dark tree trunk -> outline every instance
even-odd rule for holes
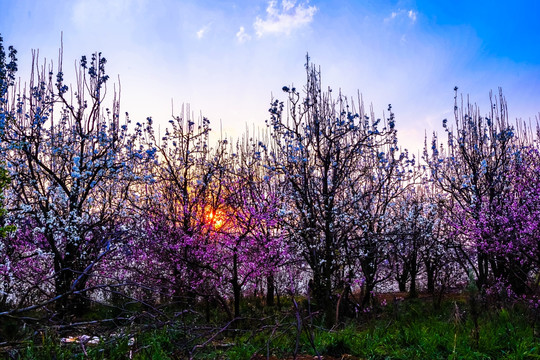
[[[313,276],[312,287],[312,289],[310,285],[310,295],[315,301],[316,309],[324,311],[325,317],[325,326],[332,327],[334,319],[334,308],[332,304],[330,282],[329,274],[327,274],[326,270],[323,270],[324,275],[317,271],[319,268],[315,267],[315,270]]]
[[[416,288],[417,277],[417,273],[416,271],[412,271],[411,274],[410,282],[409,295],[410,298],[414,298],[418,297],[417,286]]]
[[[418,295],[417,288],[416,283],[417,285],[418,264],[417,259],[417,253],[413,251],[413,256],[411,256],[409,265],[408,270],[409,268],[410,280],[409,297],[412,298],[416,298]]]
[[[488,257],[487,255],[483,253],[479,253],[478,256],[478,278],[476,282],[477,287],[480,291],[487,283],[488,278],[489,264]]]
[[[238,318],[239,316],[240,318],[240,309],[241,291],[241,287],[239,283],[238,272],[238,256],[236,250],[235,251],[233,257],[233,277],[232,281],[234,300],[234,317]]]
[[[430,294],[434,294],[435,292],[435,275],[436,267],[429,261],[425,261],[424,264],[425,264],[427,280],[427,290]]]
[[[331,328],[334,324],[335,312],[334,302],[332,298],[331,274],[330,271],[330,264],[327,266],[325,266],[324,284],[324,288],[322,292],[323,298],[321,304],[325,312],[325,324],[327,328]]]
[[[272,275],[267,276],[267,286],[266,301],[266,305],[269,306],[274,306],[275,283],[275,282],[273,273]]]
[[[206,322],[209,323],[210,321],[210,301],[209,296],[206,296],[205,299],[205,314]]]
[[[376,274],[375,254],[371,251],[361,260],[361,265],[365,280],[365,285],[364,283],[365,291],[364,296],[362,302],[362,308],[366,308],[368,306],[372,303],[373,296],[372,292],[375,288]]]
[[[362,301],[362,308],[366,308],[371,304],[372,304],[373,297],[373,293],[371,292],[374,290],[374,286],[375,285],[366,283],[365,286],[365,290],[364,295]]]
[[[56,275],[55,280],[55,296],[61,296],[59,300],[56,304],[56,311],[59,313],[60,317],[67,319],[73,315],[78,316],[82,315],[87,310],[89,303],[85,299],[84,293],[80,293],[84,289],[86,282],[86,278],[81,278],[73,288],[74,282],[80,274],[77,273],[73,270],[76,266],[73,253],[76,251],[73,247],[68,245],[66,253],[63,259],[59,255],[54,258],[54,266]],[[73,294],[73,291],[79,291],[78,294]]]
[[[402,273],[397,275],[396,278],[396,279],[398,283],[398,287],[400,292],[406,292],[406,288],[407,280],[409,276],[408,271],[404,269]]]

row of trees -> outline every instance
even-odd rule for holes
[[[222,139],[211,145],[210,122],[206,118],[194,119],[188,106],[172,118],[163,135],[154,129],[152,118],[132,124],[128,113],[120,113],[120,88],[110,89],[105,69],[106,59],[100,54],[80,58],[73,86],[65,84],[61,56],[57,70],[34,57],[29,83],[15,82],[16,51],[10,46],[7,56],[0,47],[0,156],[6,175],[1,226],[9,225],[0,241],[0,315],[43,307],[60,316],[84,313],[91,301],[111,302],[122,298],[150,303],[174,301],[189,306],[197,301],[220,305],[231,319],[240,316],[240,305],[243,295],[265,295],[268,306],[284,294],[305,293],[324,313],[328,326],[341,316],[350,316],[373,305],[373,291],[399,289],[415,296],[421,287],[430,292],[461,286],[471,272],[478,287],[486,291],[505,288],[505,296],[535,292],[540,261],[539,242],[540,197],[538,136],[521,122],[510,124],[503,94],[494,99],[488,116],[483,117],[475,105],[460,103],[456,88],[455,125],[444,124],[448,139],[441,144],[435,135],[421,162],[399,147],[392,108],[380,119],[365,109],[361,98],[356,100],[322,89],[320,71],[306,59],[306,85],[302,92],[293,87],[283,87],[286,100],[271,100],[266,131],[233,141]]]

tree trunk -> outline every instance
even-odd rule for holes
[[[488,274],[488,270],[489,264],[487,255],[483,253],[479,253],[478,256],[478,278],[476,282],[477,287],[480,291],[487,284]]]
[[[234,300],[234,317],[236,318],[240,317],[240,305],[241,291],[241,287],[239,283],[238,274],[238,258],[236,250],[235,251],[233,257],[233,277],[232,281]]]
[[[410,298],[414,298],[418,297],[418,294],[416,286],[417,276],[417,272],[415,271],[411,271],[410,276],[411,276],[410,281],[409,296]]]
[[[400,292],[406,292],[406,287],[408,276],[408,271],[404,269],[402,273],[397,275],[396,278],[396,279],[398,283],[398,287]]]
[[[274,306],[275,281],[274,276],[273,274],[272,274],[267,276],[267,286],[266,301],[266,305],[269,306]]]
[[[426,271],[427,283],[427,290],[430,294],[434,295],[435,291],[435,278],[436,268],[435,264],[432,264],[430,260],[425,260],[424,263]]]
[[[327,257],[326,261],[324,265],[324,276],[323,291],[320,293],[323,297],[321,304],[325,312],[325,324],[327,328],[331,328],[334,324],[335,312],[334,302],[332,298],[331,267],[331,263],[332,259]]]
[[[362,301],[362,308],[366,308],[372,303],[373,297],[372,290],[373,292],[374,286],[374,285],[370,283],[369,285],[366,281],[365,285],[365,292]]]
[[[418,297],[417,286],[416,287],[417,280],[417,276],[419,269],[418,270],[417,254],[418,253],[414,252],[410,259],[410,262],[408,267],[410,276],[410,281],[409,296],[410,298],[414,298]]]
[[[368,306],[372,303],[373,296],[372,291],[374,290],[376,278],[376,272],[375,257],[372,251],[371,255],[369,252],[361,261],[361,265],[365,280],[364,287],[365,285],[365,292],[364,297],[362,301],[362,308],[366,308]]]

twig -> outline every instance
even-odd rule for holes
[[[192,350],[190,352],[190,360],[193,359],[193,354],[197,349],[202,348],[203,348],[210,342],[223,332],[234,322],[243,318],[235,318],[230,321],[222,328],[216,333],[212,336],[206,341],[202,344],[198,344],[194,346]]]

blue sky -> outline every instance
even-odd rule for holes
[[[112,79],[120,77],[122,88],[122,111],[128,111],[135,122],[150,116],[165,127],[171,113],[171,98],[177,108],[188,102],[197,116],[201,113],[209,118],[214,129],[219,131],[220,125],[227,136],[238,137],[248,128],[263,127],[272,94],[283,100],[282,85],[303,85],[305,56],[308,51],[312,61],[321,66],[324,85],[354,96],[360,91],[367,106],[371,104],[379,117],[390,103],[394,106],[401,145],[415,150],[422,147],[425,132],[440,131],[442,118],[452,119],[454,85],[487,112],[490,90],[502,87],[507,99],[511,118],[535,119],[540,109],[540,1],[481,1],[379,0],[359,1],[245,0],[241,1],[105,0],[0,0],[0,32],[6,44],[18,48],[22,81],[26,81],[31,59],[31,49],[40,49],[40,57],[57,62],[61,31],[64,44],[64,70],[67,79],[73,79],[75,60],[99,50],[108,58],[107,70]]]

